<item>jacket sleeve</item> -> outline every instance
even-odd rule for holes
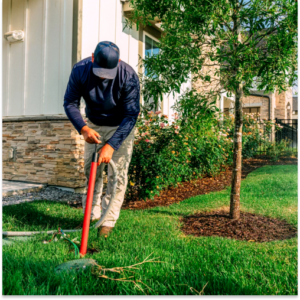
[[[64,98],[64,106],[65,112],[71,122],[75,128],[79,133],[79,135],[82,128],[82,127],[86,125],[82,117],[79,109],[81,96],[82,96],[81,91],[81,82],[80,82],[78,69],[75,66],[72,70],[66,90]]]
[[[140,111],[140,88],[139,79],[136,73],[129,75],[124,84],[122,91],[121,98],[123,102],[123,114],[124,118],[118,128],[113,135],[107,142],[111,146],[117,151],[121,145],[130,133],[135,125]]]

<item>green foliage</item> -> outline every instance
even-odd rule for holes
[[[173,107],[176,111],[172,122],[168,122],[167,116],[158,111],[154,113],[144,106],[137,122],[137,132],[134,149],[128,175],[129,180],[127,192],[129,200],[151,198],[159,194],[161,190],[170,186],[175,186],[182,181],[186,181],[206,175],[216,175],[224,166],[232,164],[233,154],[234,124],[234,118],[232,114],[226,115],[220,114],[214,102],[210,102],[202,95],[190,90],[180,97]],[[278,156],[283,154],[283,146],[288,151],[286,145],[282,142],[275,146],[272,142],[276,131],[281,129],[280,126],[269,120],[260,120],[256,114],[243,114],[242,158],[248,158],[253,157],[260,152],[269,156],[274,160],[278,160]]]
[[[280,157],[282,154],[282,153],[286,146],[284,140],[283,140],[279,142],[281,143],[270,143],[266,145],[265,150],[266,155],[270,157],[272,161],[277,161]]]
[[[202,95],[192,90],[182,95],[174,105],[175,113],[173,122],[169,123],[166,115],[162,115],[160,111],[154,113],[144,106],[137,122],[137,134],[128,176],[129,180],[127,192],[129,194],[127,198],[132,200],[139,199],[151,198],[159,194],[161,190],[170,186],[175,186],[182,181],[186,181],[206,175],[216,175],[224,166],[232,164],[233,154],[234,124],[234,118],[232,114],[226,115],[219,115],[219,111],[214,102],[210,102]],[[277,152],[282,154],[282,146],[278,146],[275,151],[270,138],[273,133],[281,128],[270,120],[259,120],[257,114],[243,114],[242,158],[249,158],[255,156],[261,148],[277,161]]]
[[[255,84],[258,90],[272,91],[276,88],[280,92],[293,84],[297,77],[297,2],[293,0],[277,0],[271,1],[253,0],[249,1],[243,0],[232,1],[222,0],[215,1],[199,0],[168,0],[160,1],[138,0],[131,0],[131,6],[135,8],[127,25],[129,26],[134,22],[139,25],[151,25],[149,21],[158,18],[164,33],[160,41],[160,51],[158,55],[146,58],[140,61],[147,69],[149,77],[142,76],[144,100],[146,101],[151,98],[157,101],[162,94],[180,90],[180,86],[193,74],[193,81],[200,79],[216,86],[216,77],[219,81],[219,89],[211,88],[218,94],[225,90],[232,93],[236,93],[237,89],[242,86],[242,91],[246,96]],[[213,74],[206,71],[211,67],[215,68]],[[153,77],[156,73],[160,76]]]
[[[271,157],[269,158],[273,161],[277,161],[282,157],[290,157],[297,156],[297,149],[293,148],[292,148],[289,146],[291,142],[291,141],[282,139],[280,142],[274,143],[276,142],[271,143],[271,142],[266,144],[265,151],[266,156]]]
[[[258,153],[261,148],[265,149],[269,147],[270,144],[272,144],[272,131],[274,135],[276,131],[280,129],[276,124],[276,123],[269,120],[260,120],[257,114],[251,113],[253,114],[243,114],[243,122],[242,145],[242,158],[248,158],[252,157]],[[223,115],[222,127],[226,129],[229,134],[229,137],[233,139],[234,133],[234,117],[231,113],[230,115]]]
[[[149,21],[160,20],[160,26],[163,32],[160,42],[160,50],[157,55],[143,59],[139,63],[147,68],[147,76],[141,75],[143,98],[145,103],[153,102],[156,108],[163,94],[174,92],[179,92],[182,84],[192,78],[192,82],[205,83],[208,88],[203,90],[203,97],[214,100],[225,92],[234,96],[237,109],[235,121],[235,137],[237,141],[237,134],[241,120],[241,100],[244,95],[249,95],[251,89],[262,90],[267,93],[276,90],[280,92],[285,90],[293,84],[297,77],[297,2],[293,0],[253,0],[249,1],[243,0],[230,1],[226,0],[167,0],[161,1],[139,0],[130,0],[130,5],[134,8],[128,26],[134,22],[138,25],[151,25]],[[204,124],[205,134],[193,131],[194,126],[189,130],[185,128],[181,131],[181,136],[190,139],[194,143],[187,143],[191,151],[190,169],[183,165],[186,151],[177,137],[170,144],[175,145],[182,151],[182,160],[175,164],[170,159],[171,166],[166,165],[167,156],[163,158],[156,169],[161,168],[163,164],[169,171],[170,176],[163,178],[168,186],[168,177],[172,178],[174,167],[181,172],[176,181],[180,181],[184,178],[191,178],[192,174],[199,175],[205,166],[205,171],[210,172],[214,170],[213,166],[220,167],[220,158],[223,154],[220,149],[226,149],[226,145],[221,143],[222,135],[212,137],[212,129],[207,125],[205,116],[198,115],[200,122],[198,126]],[[251,124],[243,130],[243,156],[248,157],[252,156],[259,147],[259,141],[263,138],[258,130],[248,131]],[[152,164],[153,170],[149,181],[153,182],[160,177]],[[154,188],[155,184],[151,184],[148,188],[148,193],[155,193]],[[148,146],[149,151],[157,146]],[[197,148],[197,155],[191,150]],[[223,152],[230,156],[230,150]],[[153,149],[153,153],[163,153]],[[150,162],[153,158],[146,157]],[[196,169],[191,173],[192,166]],[[238,148],[238,142],[233,144]],[[200,151],[207,151],[205,155]]]
[[[133,199],[137,196],[140,198],[152,198],[164,188],[171,186],[175,186],[180,182],[189,180],[207,174],[213,175],[219,172],[221,167],[231,163],[232,155],[232,140],[228,138],[224,131],[221,135],[217,134],[219,124],[215,116],[216,110],[215,105],[193,91],[189,91],[179,99],[175,106],[176,112],[172,124],[168,124],[167,117],[159,112],[153,113],[144,109],[139,117],[137,124],[138,133],[136,138],[135,145],[129,170],[129,187],[128,191]]]

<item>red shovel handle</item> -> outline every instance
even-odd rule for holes
[[[87,246],[89,233],[90,221],[91,212],[93,199],[94,190],[96,177],[98,162],[97,164],[98,158],[98,154],[96,151],[93,155],[93,159],[91,165],[89,180],[88,187],[86,204],[84,218],[83,225],[81,242],[80,251],[80,256],[82,257],[86,254],[87,250]]]

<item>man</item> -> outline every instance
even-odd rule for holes
[[[99,236],[109,234],[117,221],[124,198],[127,184],[127,174],[133,149],[134,133],[134,128],[140,109],[139,99],[140,95],[139,79],[133,68],[119,59],[119,48],[113,42],[99,42],[92,56],[82,60],[75,64],[71,73],[64,98],[64,106],[66,114],[76,129],[85,138],[84,167],[85,175],[88,181],[95,142],[99,151],[99,162],[108,163],[112,159],[116,165],[118,172],[118,178],[115,203],[103,225],[98,232]],[[92,207],[91,220],[98,220],[107,208],[112,190],[112,171],[109,165],[108,170],[108,184],[106,193],[101,202],[102,188],[99,183],[99,172],[97,173]],[[79,108],[81,96],[85,99],[86,107],[85,111],[88,119],[86,124],[82,118]],[[83,197],[83,214],[85,210],[86,197]]]

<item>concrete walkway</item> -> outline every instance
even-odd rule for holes
[[[36,192],[42,189],[45,185],[43,184],[26,183],[24,182],[12,181],[2,180],[2,197],[5,197],[15,195],[20,195],[26,193]]]

